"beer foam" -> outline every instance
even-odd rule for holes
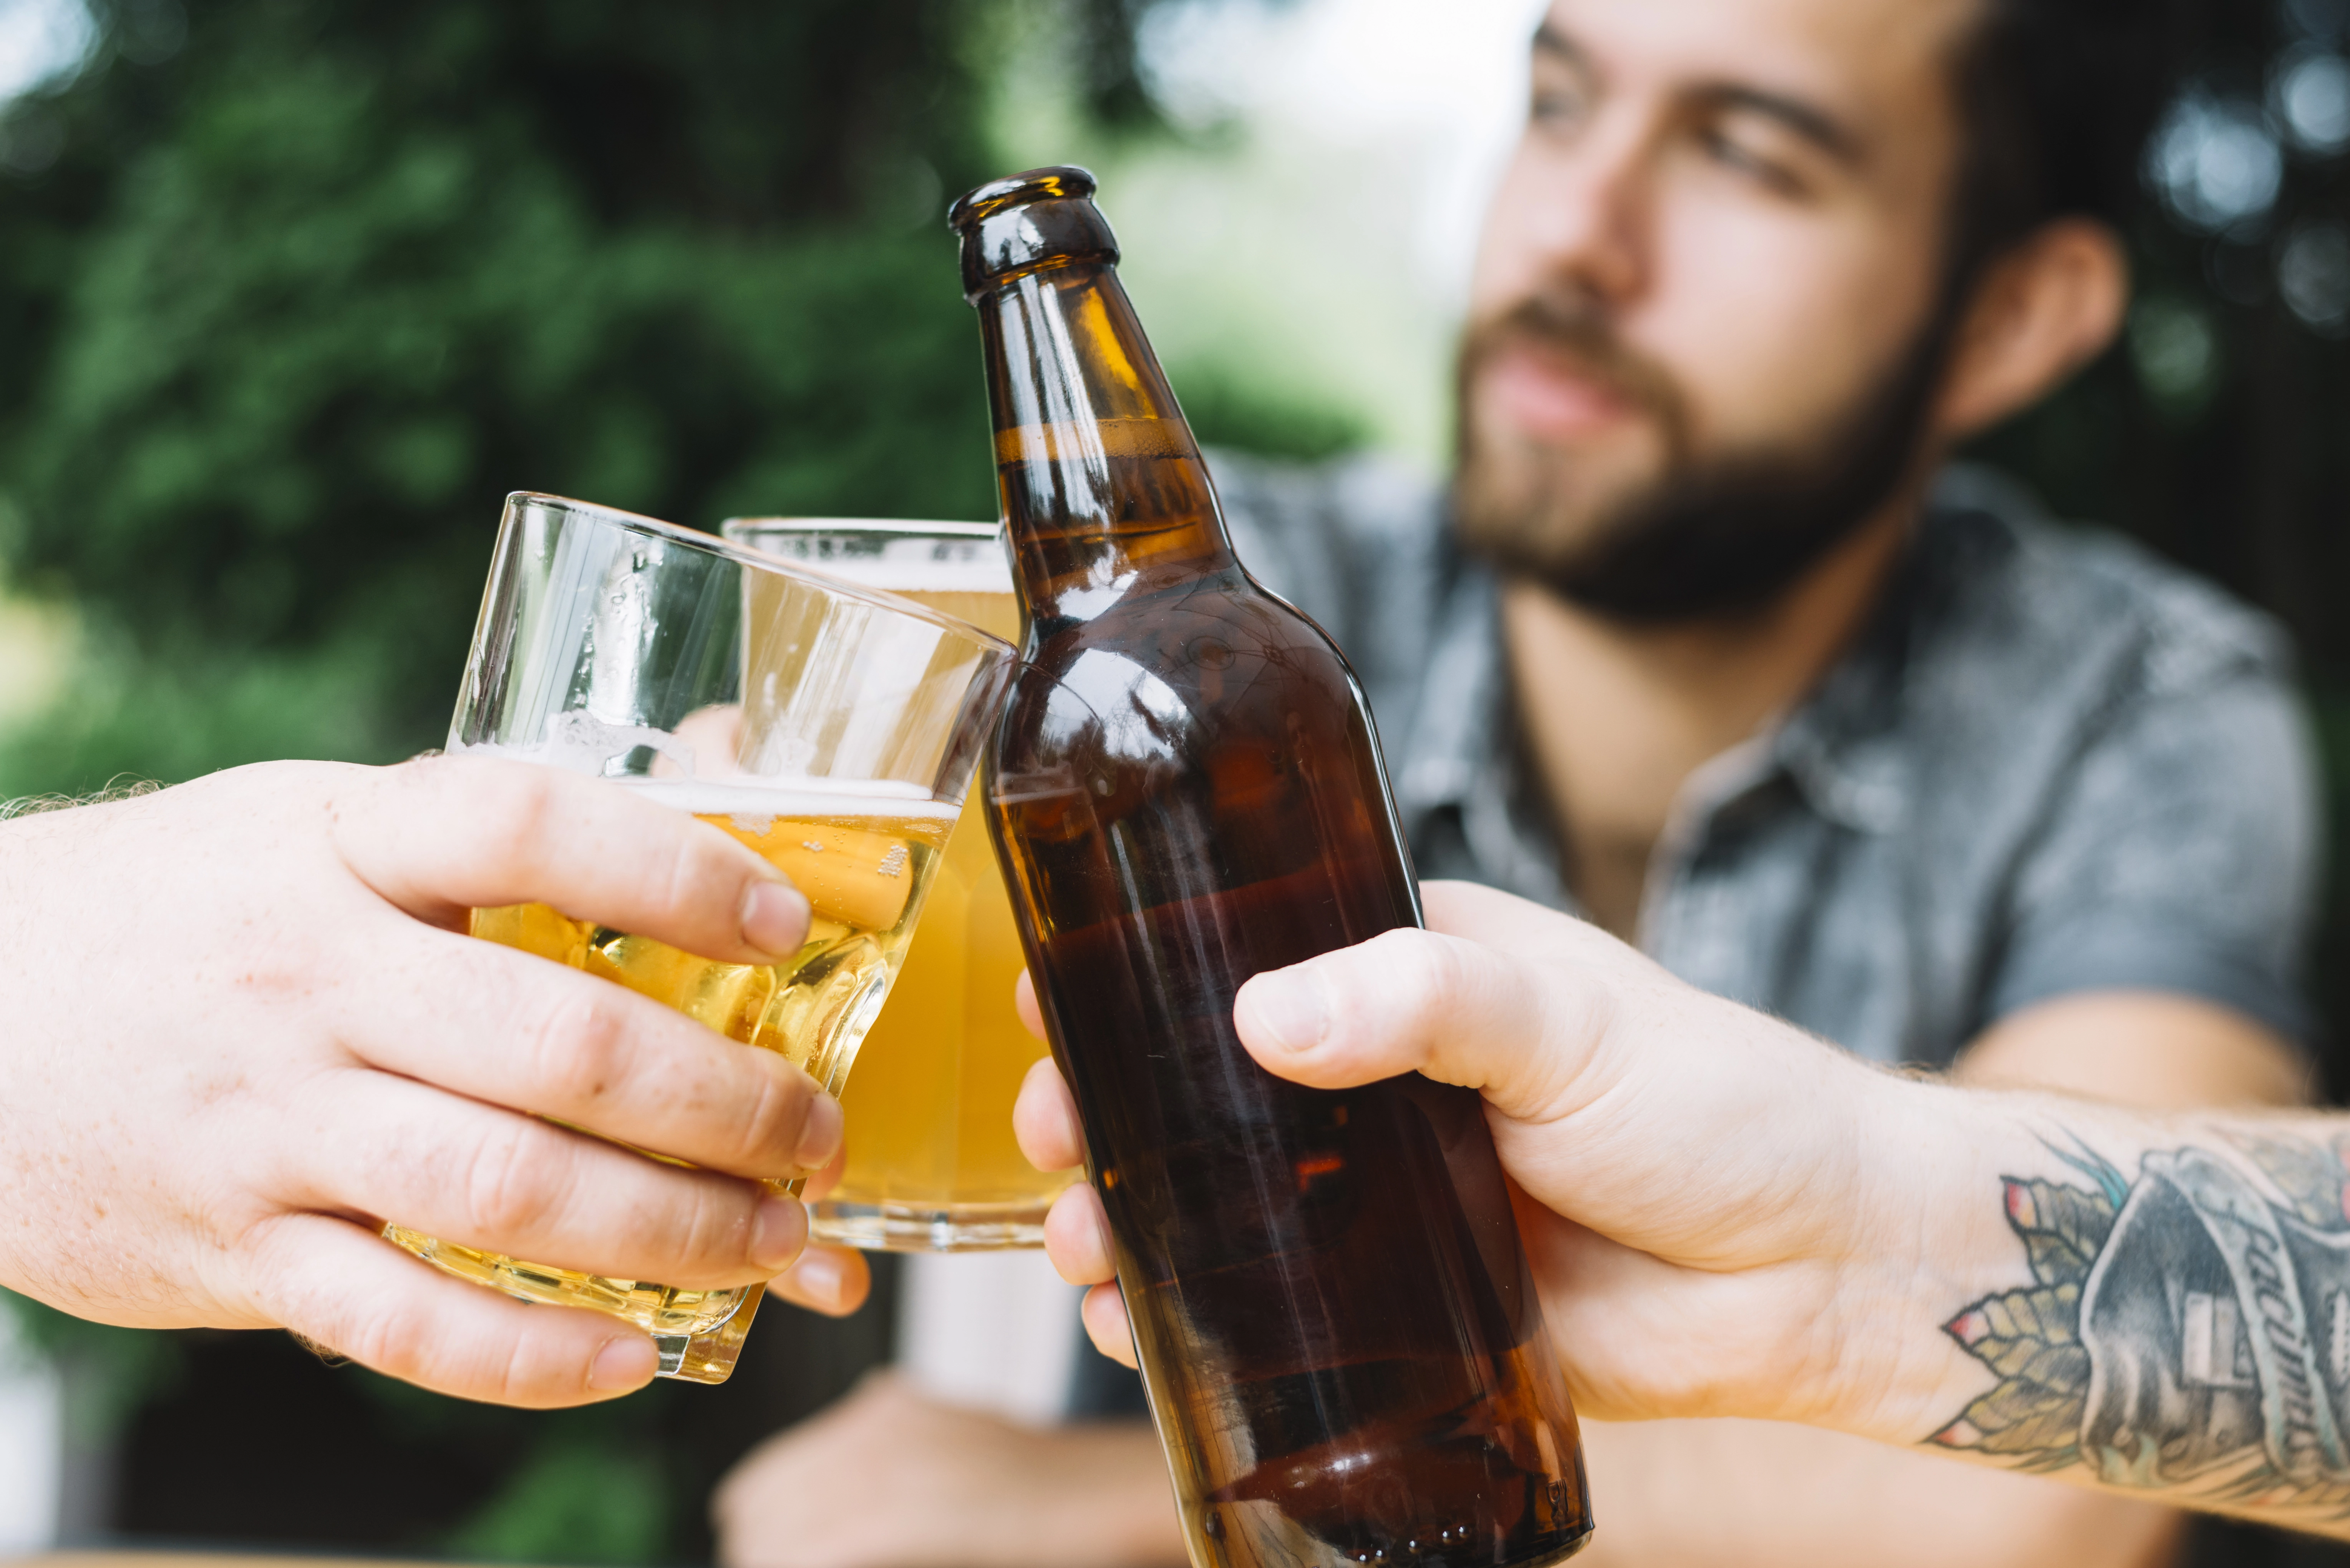
[[[614,781],[638,795],[696,815],[723,815],[747,820],[815,816],[863,816],[951,821],[959,815],[959,805],[938,800],[931,791],[898,781],[846,781],[815,778],[745,782],[703,779],[630,778]]]
[[[1014,590],[1009,567],[1000,559],[937,560],[933,559],[891,559],[885,557],[810,563],[855,583],[881,591],[904,594],[932,593],[1010,594]]]
[[[494,741],[468,743],[452,733],[446,748],[448,754],[484,756],[553,767],[568,772],[601,777],[608,763],[639,749],[650,749],[681,772],[691,774],[695,766],[695,748],[667,731],[604,721],[585,711],[567,711],[548,716],[544,738],[535,745],[520,745]]]
[[[939,800],[931,789],[899,780],[846,780],[810,776],[780,777],[740,774],[711,777],[674,776],[610,778],[600,771],[608,761],[637,746],[657,749],[668,765],[691,768],[695,751],[666,732],[603,724],[574,713],[562,718],[586,721],[578,724],[550,723],[548,741],[530,748],[494,742],[451,742],[448,753],[523,763],[604,778],[650,800],[698,815],[727,815],[751,822],[780,816],[890,816],[901,819],[933,818],[951,821],[959,815],[960,805]]]
[[[741,542],[868,588],[893,593],[941,593],[1010,594],[1014,590],[1011,570],[1001,538],[940,538],[918,535],[882,539],[878,552],[831,553],[821,548],[828,542],[822,528],[785,528],[768,532],[750,526],[742,531]],[[812,552],[802,547],[811,544],[819,547]]]

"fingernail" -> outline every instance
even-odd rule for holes
[[[796,1200],[777,1197],[763,1198],[756,1212],[749,1251],[752,1263],[772,1275],[782,1273],[802,1251],[806,1241],[806,1220],[804,1209]]]
[[[842,1260],[831,1252],[817,1249],[806,1253],[793,1269],[791,1277],[795,1293],[827,1305],[838,1306],[843,1299],[846,1286],[846,1270]]]
[[[820,1171],[839,1151],[844,1136],[845,1119],[841,1106],[833,1096],[819,1094],[809,1102],[794,1158],[797,1169],[811,1172]]]
[[[608,1340],[591,1361],[587,1386],[596,1391],[632,1389],[650,1382],[658,1371],[658,1353],[650,1339],[641,1335],[630,1335]]]
[[[805,940],[812,917],[808,900],[791,884],[778,880],[756,882],[746,894],[740,922],[744,941],[760,951],[784,957],[796,951]]]
[[[1329,1022],[1322,985],[1313,976],[1288,971],[1263,973],[1247,982],[1242,998],[1276,1045],[1291,1053],[1303,1053],[1321,1044]]]

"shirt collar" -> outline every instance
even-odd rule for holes
[[[1909,820],[1915,783],[1911,753],[1900,732],[1904,691],[1920,636],[1954,580],[1981,572],[1985,554],[2012,548],[2014,535],[2004,516],[2019,500],[1981,471],[1955,466],[1938,482],[1915,536],[1857,639],[1809,695],[1778,723],[1704,764],[1685,784],[1662,849],[1693,852],[1722,809],[1783,777],[1814,815],[1855,832],[1873,836],[1898,833]],[[1482,565],[1454,557],[1456,569],[1407,728],[1406,763],[1396,781],[1399,810],[1409,826],[1447,808],[1457,810],[1479,859],[1538,857],[1555,877],[1558,854],[1547,823],[1523,802],[1494,578]]]

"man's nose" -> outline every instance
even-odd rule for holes
[[[1521,218],[1526,265],[1543,286],[1567,286],[1598,303],[1619,310],[1638,297],[1650,282],[1654,161],[1648,139],[1629,118],[1611,123],[1603,119],[1570,145],[1534,158],[1527,185],[1516,193],[1525,207]]]

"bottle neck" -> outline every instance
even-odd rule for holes
[[[1079,263],[1010,279],[980,303],[1001,498],[1023,607],[1032,619],[1090,619],[1141,583],[1155,586],[1231,567],[1234,559],[1204,462],[1112,265]]]

